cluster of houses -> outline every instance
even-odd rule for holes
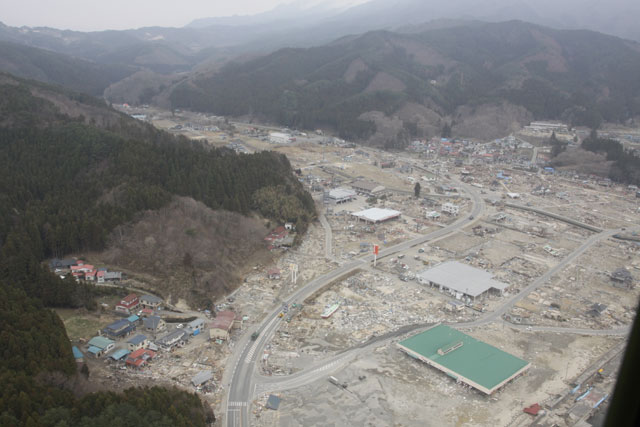
[[[170,328],[162,317],[155,313],[162,303],[162,299],[151,295],[143,295],[139,297],[132,293],[123,298],[116,306],[116,312],[126,316],[107,325],[94,337],[90,339],[85,348],[87,354],[96,358],[106,357],[116,362],[123,362],[125,367],[138,368],[143,368],[156,357],[159,351],[170,351],[176,348],[185,346],[191,338],[200,334],[209,326],[209,338],[218,342],[228,340],[231,330],[238,322],[236,313],[231,311],[224,311],[218,312],[212,323],[208,326],[204,318],[197,318],[186,324],[179,324],[174,328]],[[84,354],[75,346],[73,351],[77,361],[84,361]]]
[[[119,282],[125,278],[123,272],[111,271],[105,268],[97,268],[93,265],[85,263],[83,260],[71,259],[60,259],[54,258],[49,263],[49,268],[63,278],[68,274],[71,274],[77,280],[83,280],[96,283]]]

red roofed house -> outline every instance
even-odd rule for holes
[[[268,277],[270,279],[276,279],[276,280],[281,278],[281,271],[277,268],[272,268],[267,271]]]
[[[147,361],[151,360],[155,357],[156,353],[152,350],[141,348],[129,354],[126,360],[126,365],[135,367],[140,368],[146,365]]]
[[[227,340],[229,337],[229,333],[233,326],[236,316],[235,312],[231,311],[222,311],[217,313],[216,317],[213,321],[210,328],[209,332],[211,340],[220,339]]]
[[[80,260],[79,260],[77,265],[71,266],[71,271],[73,276],[78,279],[84,279],[86,273],[89,273],[94,270],[94,266],[89,264],[84,264],[84,262]]]
[[[273,242],[277,242],[282,240],[288,236],[288,232],[285,228],[284,226],[278,226],[280,227],[275,228],[268,236],[264,238],[265,241],[273,243]]]
[[[90,281],[95,281],[97,272],[95,269],[85,273],[84,276],[85,280]]]
[[[115,310],[118,311],[129,314],[131,314],[132,310],[136,309],[139,305],[139,300],[136,294],[133,293],[128,295],[124,298],[115,306]]]

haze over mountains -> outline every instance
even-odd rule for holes
[[[293,126],[331,128],[346,137],[392,146],[409,137],[438,135],[444,125],[454,124],[454,135],[492,137],[507,133],[532,119],[562,119],[577,125],[597,126],[601,121],[623,122],[638,116],[638,62],[640,30],[635,24],[640,17],[640,4],[632,0],[615,0],[605,3],[592,0],[480,0],[424,1],[354,0],[352,8],[324,2],[294,2],[257,15],[197,19],[183,28],[151,27],[120,31],[81,32],[42,28],[17,28],[0,25],[0,69],[21,76],[65,86],[94,95],[104,95],[111,102],[153,103],[165,108],[184,108],[234,115],[243,115]],[[582,30],[557,30],[578,28],[594,30],[623,38]]]

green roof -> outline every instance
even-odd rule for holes
[[[415,335],[397,344],[409,354],[435,366],[453,377],[473,386],[489,394],[513,377],[528,368],[530,363],[445,325],[438,325],[430,329]]]
[[[91,346],[94,346],[103,349],[107,348],[110,344],[114,344],[114,341],[111,340],[101,336],[96,336],[91,339],[88,344]]]

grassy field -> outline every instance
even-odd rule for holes
[[[106,325],[109,322],[102,321],[97,317],[91,314],[85,314],[81,313],[77,310],[69,309],[57,309],[56,311],[63,321],[67,332],[68,337],[72,340],[77,340],[81,338],[88,339],[96,335],[97,331]]]

